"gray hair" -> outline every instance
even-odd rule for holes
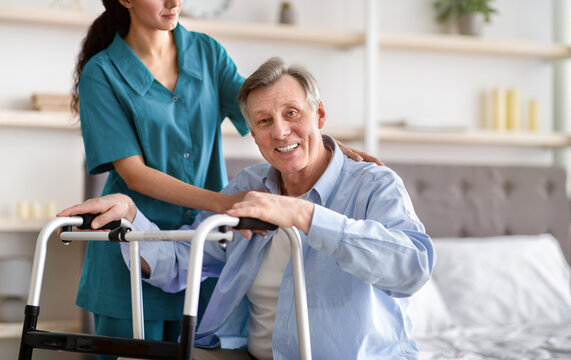
[[[241,87],[237,97],[241,111],[246,119],[248,126],[251,126],[246,107],[247,98],[252,91],[259,88],[266,88],[273,85],[284,75],[289,75],[296,79],[302,87],[306,95],[306,100],[314,111],[321,100],[317,82],[313,75],[303,67],[299,65],[288,65],[282,58],[276,57],[272,57],[265,62],[251,75],[245,80]]]

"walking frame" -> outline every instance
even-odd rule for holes
[[[40,232],[37,240],[20,346],[19,360],[32,360],[33,348],[61,351],[103,355],[113,355],[125,358],[191,360],[192,356],[197,319],[199,293],[205,241],[218,241],[223,246],[234,238],[231,229],[272,230],[277,226],[249,218],[237,218],[226,215],[213,215],[207,218],[194,230],[148,231],[136,231],[131,223],[125,219],[107,224],[104,228],[112,230],[108,232],[72,232],[73,226],[83,229],[91,229],[91,222],[95,216],[86,214],[72,217],[57,217],[45,225]],[[122,338],[85,334],[45,331],[36,328],[40,310],[39,303],[47,249],[47,243],[51,235],[61,227],[60,237],[64,244],[68,244],[72,241],[120,241],[129,243],[131,267],[130,277],[133,326],[133,338]],[[141,270],[139,251],[139,242],[150,241],[188,241],[192,239],[181,328],[180,342],[154,341],[144,339]],[[294,282],[296,316],[300,359],[311,359],[311,354],[307,302],[301,242],[297,229],[293,227],[285,230],[288,236],[292,250],[292,262]]]

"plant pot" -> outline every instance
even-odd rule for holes
[[[296,13],[294,9],[293,10],[293,6],[290,2],[284,1],[281,5],[279,17],[279,23],[281,24],[285,24],[292,25],[296,23]]]
[[[466,13],[458,15],[457,20],[458,30],[460,34],[464,35],[479,36],[481,32],[484,21],[484,15],[480,13]]]

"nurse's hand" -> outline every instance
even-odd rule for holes
[[[87,200],[80,204],[68,208],[60,212],[57,216],[72,216],[82,214],[100,214],[96,217],[95,217],[91,224],[92,229],[96,229],[110,222],[124,218],[132,222],[137,214],[137,209],[131,198],[123,194],[111,194],[106,196]]]
[[[227,194],[219,193],[219,208],[216,212],[221,214],[225,213],[229,210],[232,209],[235,204],[241,202],[250,191],[244,191],[244,192],[232,194]],[[260,192],[266,192],[263,190],[253,190]]]
[[[376,163],[377,165],[384,166],[384,165],[380,160],[373,156],[368,154],[368,153],[351,148],[338,141],[337,143],[342,152],[351,159],[358,162],[363,161]]]

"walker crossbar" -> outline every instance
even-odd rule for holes
[[[26,308],[20,347],[19,360],[31,360],[34,348],[50,350],[106,355],[114,355],[127,358],[187,360],[191,360],[197,321],[198,299],[201,275],[204,245],[205,241],[218,241],[222,243],[232,240],[233,235],[229,227],[265,230],[276,229],[274,225],[247,218],[236,218],[225,215],[214,215],[205,219],[196,230],[168,231],[135,231],[131,223],[125,220],[115,223],[123,231],[99,232],[71,232],[71,226],[89,228],[94,216],[58,217],[49,222],[40,232],[36,246],[32,271],[32,275]],[[133,338],[122,338],[83,334],[44,331],[36,329],[39,312],[40,293],[43,276],[48,241],[51,234],[61,228],[65,231],[59,235],[64,244],[73,241],[127,241],[130,245],[131,273],[131,285],[133,312]],[[138,241],[187,241],[192,240],[181,329],[180,343],[144,340],[141,275]],[[292,248],[292,258],[300,359],[311,359],[308,318],[302,255],[300,238],[296,228],[286,229]]]

